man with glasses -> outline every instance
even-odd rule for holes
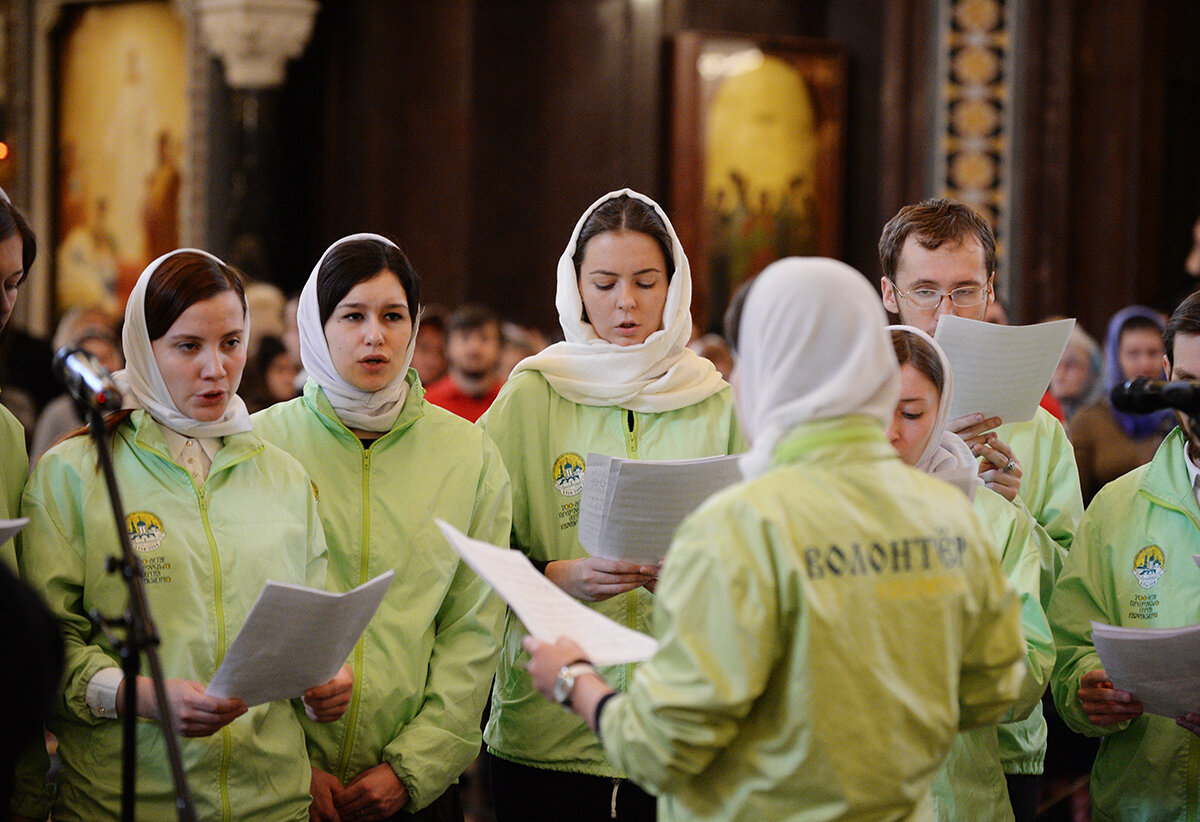
[[[968,207],[946,199],[932,199],[902,208],[885,226],[879,244],[882,271],[881,288],[884,306],[903,321],[933,335],[942,314],[983,321],[994,296],[995,242],[990,225]],[[1079,478],[1072,447],[1059,421],[1040,406],[1031,421],[1010,423],[978,413],[952,420],[947,427],[960,434],[983,460],[979,474],[988,485],[1018,505],[1026,506],[1041,527],[1034,534],[1042,544],[1042,608],[1046,608],[1065,551],[1070,547],[1083,507]],[[1046,748],[1046,727],[1040,707],[1027,719],[999,726],[1000,746],[1016,820],[1033,820],[1036,814],[1037,775],[1042,773]]]

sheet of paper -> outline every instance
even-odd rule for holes
[[[1064,351],[1075,320],[1067,319],[1027,326],[1004,326],[947,315],[940,318],[934,337],[947,354],[954,376],[954,393],[949,414],[951,419],[971,413],[982,412],[988,417],[1000,417],[1005,423],[1026,421],[1032,418]]]
[[[345,662],[380,604],[394,577],[394,572],[390,570],[348,592],[340,594],[293,584],[267,581],[205,693],[219,697],[239,697],[249,706],[276,700],[298,698],[309,688],[329,681]]]
[[[29,522],[29,518],[20,518],[16,519],[0,519],[0,544],[3,544],[20,532],[23,528]]]
[[[559,588],[536,570],[521,551],[504,549],[470,538],[439,518],[437,524],[451,545],[477,574],[492,586],[509,605],[534,637],[549,642],[565,636],[579,644],[592,662],[598,665],[612,665],[646,660],[656,652],[657,643],[652,637],[621,625],[579,602]]]
[[[589,453],[580,510],[579,541],[592,555],[653,564],[664,556],[681,521],[712,494],[742,479],[737,456],[723,456],[686,460],[664,461],[630,460]]]
[[[1116,688],[1128,691],[1143,703],[1146,712],[1172,718],[1200,710],[1200,625],[1174,629],[1143,629],[1111,626],[1092,621],[1093,641],[1106,674]]]
[[[611,473],[612,457],[589,452],[586,463],[577,529],[578,539],[586,547],[599,545],[602,533],[606,499],[610,499],[609,492]]]

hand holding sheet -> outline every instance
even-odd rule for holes
[[[340,669],[380,604],[394,577],[394,572],[390,570],[348,592],[339,594],[292,584],[267,581],[206,691],[216,697],[240,697],[248,707],[276,700],[298,698],[309,688],[329,681]]]
[[[1200,625],[1171,629],[1143,629],[1112,626],[1092,621],[1093,641],[1106,675],[1115,688],[1131,692],[1143,705],[1146,712],[1173,719],[1200,710]]]
[[[632,460],[588,453],[578,525],[579,541],[591,555],[645,564],[655,564],[664,556],[681,521],[712,494],[742,479],[737,456],[721,456],[697,459],[664,461]]]
[[[521,552],[497,547],[468,537],[443,520],[434,520],[453,548],[474,571],[494,588],[518,616],[532,635],[539,639],[552,642],[561,637],[568,637],[580,645],[595,665],[611,665],[648,659],[657,650],[657,642],[651,637],[623,626],[575,600],[539,573]]]
[[[951,419],[974,413],[983,413],[985,417],[1000,417],[1005,424],[1031,420],[1062,356],[1075,320],[1067,319],[1027,326],[1004,326],[944,314],[940,319],[934,337],[946,352],[954,375],[954,392],[949,413]]]

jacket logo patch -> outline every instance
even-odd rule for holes
[[[144,511],[137,511],[126,515],[126,527],[133,549],[140,553],[148,553],[156,550],[161,546],[165,533],[162,522],[157,516],[152,513]]]
[[[552,475],[554,484],[560,493],[566,496],[578,496],[582,490],[585,465],[584,459],[578,453],[568,452],[560,455],[553,464]]]
[[[1151,544],[1140,550],[1135,557],[1132,571],[1140,586],[1145,589],[1149,589],[1158,583],[1165,571],[1165,558],[1163,553],[1157,545]]]

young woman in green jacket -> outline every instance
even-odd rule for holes
[[[631,628],[648,632],[658,567],[590,557],[578,542],[577,523],[583,473],[588,452],[638,459],[683,459],[728,454],[744,449],[729,388],[712,365],[685,348],[692,330],[689,264],[665,214],[652,200],[626,189],[605,195],[583,213],[558,264],[556,303],[565,340],[520,363],[479,425],[496,441],[513,481],[512,546],[526,553],[562,590]],[[499,822],[536,822],[540,820],[654,820],[654,799],[624,779],[624,772],[610,763],[597,739],[580,719],[539,698],[525,667],[528,658],[521,646],[525,626],[509,612],[485,738],[492,757],[493,796]],[[622,689],[634,669],[632,664],[605,669],[610,682]]]
[[[320,514],[329,546],[329,589],[344,592],[391,568],[397,575],[351,658],[356,683],[347,716],[333,725],[305,724],[312,758],[313,819],[463,820],[455,781],[480,750],[480,719],[495,668],[503,605],[448,545],[434,523],[435,516],[478,539],[505,546],[512,519],[508,477],[495,445],[477,427],[426,401],[412,362],[420,297],[418,276],[399,247],[379,235],[357,234],[334,243],[317,263],[299,298],[298,317],[302,362],[309,377],[302,396],[255,414],[255,430],[303,463],[318,490]]]
[[[320,586],[324,583],[326,549],[310,481],[297,461],[258,438],[236,390],[245,360],[246,304],[239,274],[204,251],[180,250],[157,259],[144,271],[130,295],[122,337],[128,366],[115,376],[128,408],[109,418],[114,465],[127,514],[124,525],[143,566],[149,606],[158,630],[167,697],[180,732],[183,763],[199,819],[307,820],[310,775],[297,705],[282,700],[248,708],[240,699],[211,697],[204,691],[267,580]],[[107,558],[120,554],[105,482],[92,441],[81,433],[50,449],[38,463],[23,496],[22,513],[31,519],[19,542],[18,563],[25,580],[43,595],[60,622],[66,645],[66,671],[50,729],[58,737],[61,765],[53,811],[55,821],[117,819],[121,808],[121,713],[126,687],[136,688],[138,722],[137,817],[148,819],[174,818],[176,794],[166,757],[151,680],[141,675],[133,686],[124,680],[112,643],[88,618],[92,609],[113,617],[127,607],[124,581],[107,571]],[[307,691],[301,712],[329,722],[342,714],[350,700],[351,674],[345,667],[331,682]]]
[[[1039,707],[1054,664],[1055,652],[1048,621],[1041,602],[1042,552],[1054,543],[1019,500],[1010,503],[980,481],[970,446],[945,428],[953,392],[953,378],[949,362],[939,345],[923,331],[910,326],[893,326],[889,329],[900,368],[901,396],[887,435],[904,462],[961,488],[973,502],[976,515],[999,549],[1002,569],[1020,597],[1026,648],[1026,674],[1020,698],[1010,711],[1005,724],[1029,727],[1029,751],[1021,748],[1014,752],[1034,755],[1039,765],[1045,753],[1045,722]],[[1009,737],[999,735],[1003,725],[982,727],[959,733],[934,783],[935,806],[940,820],[970,819],[979,822],[1011,822],[1014,818],[1003,765]]]

